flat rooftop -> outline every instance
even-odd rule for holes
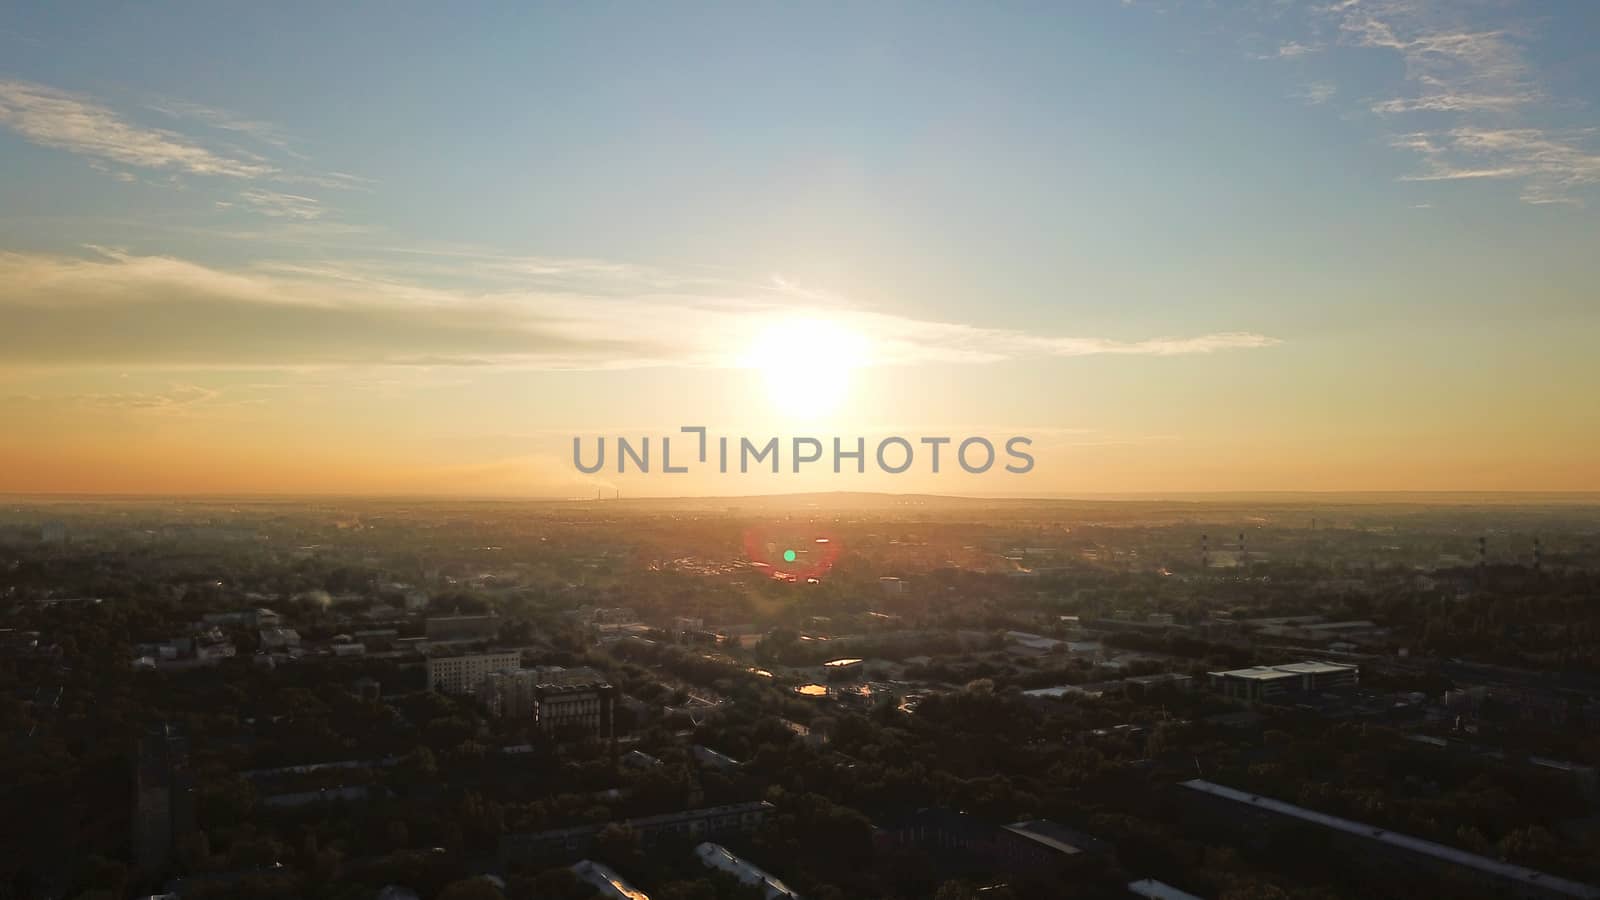
[[[1272,666],[1257,666],[1211,673],[1216,676],[1257,680],[1272,680],[1310,675],[1325,675],[1359,671],[1359,666],[1319,661],[1304,661]]]
[[[1183,891],[1166,883],[1153,879],[1146,878],[1131,882],[1127,886],[1130,893],[1153,900],[1202,900],[1197,896]]]
[[[1182,787],[1206,794],[1372,840],[1458,866],[1538,888],[1544,891],[1577,898],[1600,898],[1600,888],[1553,876],[1546,873],[1482,856],[1445,845],[1307,809],[1277,800],[1198,779],[1181,782]]]

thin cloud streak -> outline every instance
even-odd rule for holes
[[[37,145],[60,149],[87,159],[90,166],[128,183],[134,179],[131,173],[110,170],[110,164],[169,173],[164,186],[183,188],[180,176],[202,176],[346,191],[367,189],[373,182],[348,173],[331,171],[303,171],[292,163],[284,164],[240,147],[218,149],[175,131],[138,125],[90,97],[34,83],[0,79],[0,126]],[[249,137],[296,161],[306,158],[292,149],[274,126],[212,108],[164,98],[145,107],[180,120],[198,122],[207,127]],[[329,210],[317,199],[303,194],[255,189],[242,194],[243,207],[272,218],[307,221],[323,217]]]
[[[269,123],[240,116],[229,111],[170,97],[158,97],[147,103],[147,108],[175,119],[186,119],[200,122],[208,127],[245,135],[252,139],[272,146],[291,157],[303,161],[308,158],[293,149],[287,138],[278,127]]]
[[[29,141],[95,159],[144,168],[174,170],[192,174],[247,179],[267,177],[278,172],[273,166],[222,156],[173,132],[131,125],[109,109],[85,97],[36,84],[14,81],[0,81],[0,123]]]
[[[243,192],[239,195],[241,200],[262,214],[273,218],[286,218],[304,221],[319,219],[325,211],[316,199],[306,196],[256,189]]]
[[[335,366],[490,366],[533,369],[608,370],[654,367],[733,368],[749,364],[748,348],[763,335],[818,318],[860,335],[868,350],[860,364],[984,363],[1016,359],[1102,355],[1178,356],[1270,347],[1278,340],[1248,331],[1123,340],[1099,337],[1047,336],[1000,328],[911,318],[817,302],[782,288],[752,289],[732,281],[718,286],[701,279],[694,290],[660,289],[649,275],[621,291],[613,274],[545,289],[509,286],[470,290],[384,278],[362,264],[279,265],[223,270],[169,257],[135,256],[114,248],[94,248],[97,259],[0,253],[0,356],[16,368],[302,369]]]

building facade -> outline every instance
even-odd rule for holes
[[[702,841],[719,836],[747,835],[753,833],[773,810],[772,804],[765,801],[751,801],[722,806],[693,809],[625,820],[621,823],[638,835],[641,845],[647,849],[667,837],[677,837],[686,840]],[[564,859],[576,859],[588,850],[595,836],[605,825],[591,824],[538,832],[505,834],[500,839],[500,856],[502,864],[527,864]]]
[[[521,651],[504,651],[475,654],[429,656],[425,663],[427,683],[430,689],[446,693],[460,695],[474,694],[490,674],[504,670],[519,668],[521,663]]]

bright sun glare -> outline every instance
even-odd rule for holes
[[[842,405],[849,388],[852,370],[865,362],[867,342],[861,335],[833,321],[812,318],[792,319],[775,321],[758,334],[749,349],[745,364],[763,373],[773,411],[788,417],[812,419],[833,413]]]

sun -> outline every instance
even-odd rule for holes
[[[762,373],[773,412],[790,418],[814,419],[836,412],[846,400],[853,370],[865,362],[867,342],[861,335],[836,322],[825,319],[796,317],[777,320],[765,327],[752,341],[745,358],[745,365]]]

